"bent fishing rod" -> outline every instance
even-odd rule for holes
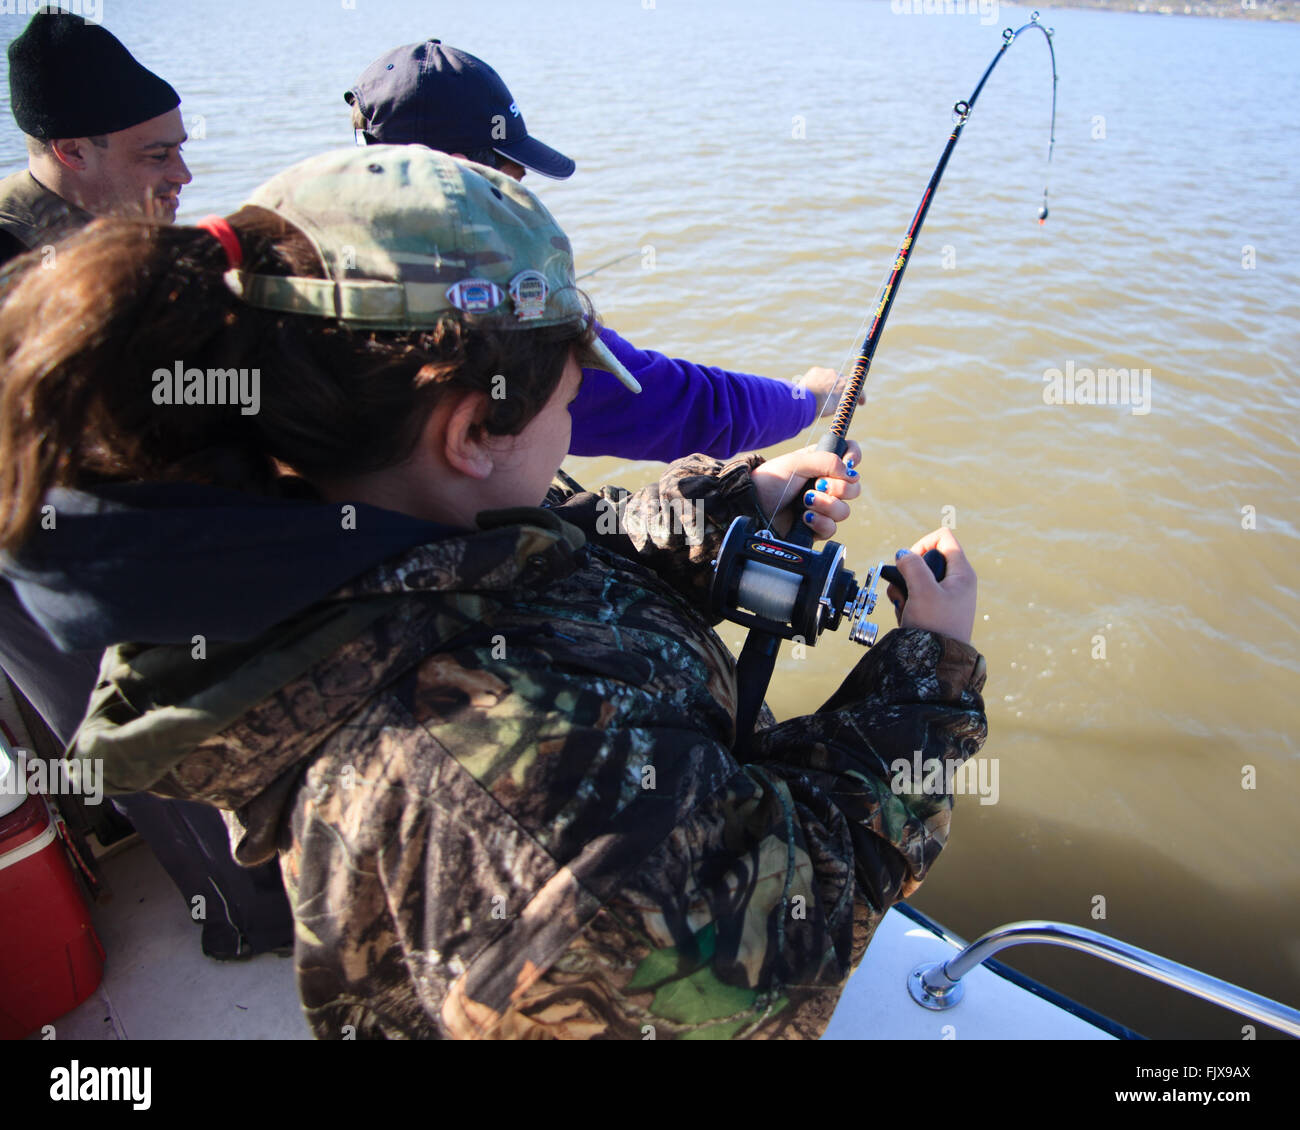
[[[751,629],[737,662],[737,742],[742,745],[750,740],[773,671],[781,640],[792,639],[813,647],[822,631],[837,629],[842,619],[848,619],[850,640],[868,647],[876,641],[879,627],[867,619],[876,606],[876,587],[881,578],[897,587],[906,600],[907,586],[896,566],[880,563],[872,568],[862,586],[844,563],[844,547],[831,540],[814,552],[812,530],[799,523],[784,540],[752,518],[735,518],[718,553],[710,598],[714,614]],[[1053,85],[1048,164],[1054,148],[1057,78],[1052,29],[1041,26],[1037,10],[1026,25],[1003,31],[1003,43],[968,99],[954,104],[954,127],[898,251],[832,423],[816,447],[842,457],[847,449],[847,434],[880,339],[920,231],[952,153],[984,85],[1013,42],[1026,30],[1036,29],[1043,33],[1051,58]],[[938,582],[945,576],[946,562],[940,550],[932,549],[923,557]],[[1044,224],[1048,215],[1046,182],[1037,222]]]

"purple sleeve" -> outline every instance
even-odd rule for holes
[[[812,422],[816,403],[811,395],[797,396],[795,387],[788,382],[697,365],[636,348],[608,329],[601,329],[601,339],[642,385],[642,394],[633,394],[608,373],[585,369],[582,389],[570,409],[573,420],[570,454],[671,462],[688,454],[703,453],[720,459],[776,444],[797,435]]]

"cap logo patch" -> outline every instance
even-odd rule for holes
[[[501,288],[488,280],[480,279],[467,279],[452,285],[446,292],[448,300],[457,308],[467,313],[486,312],[494,309],[501,304],[505,296]]]
[[[520,321],[537,320],[544,316],[549,289],[546,279],[539,271],[527,270],[514,277],[510,283],[510,295],[513,301],[516,318]]]

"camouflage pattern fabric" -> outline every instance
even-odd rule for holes
[[[570,242],[543,204],[527,189],[503,173],[418,146],[380,145],[340,149],[301,161],[256,189],[246,202],[273,210],[305,232],[323,257],[327,280],[296,279],[289,287],[243,274],[254,305],[341,317],[351,323],[410,329],[434,324],[437,314],[457,308],[448,295],[449,285],[473,278],[496,287],[478,294],[484,313],[497,313],[507,327],[555,325],[581,318],[585,312],[575,286]],[[509,300],[511,283],[523,271],[534,271],[540,283],[535,307],[522,322]],[[340,284],[345,307],[338,311],[326,292]]]
[[[766,728],[743,764],[734,756],[735,663],[701,613],[711,560],[732,517],[755,511],[749,459],[724,466],[699,455],[674,464],[644,492],[552,493],[551,507],[480,515],[481,530],[415,549],[359,578],[332,601],[378,611],[352,637],[285,681],[230,683],[256,664],[227,664],[221,686],[187,690],[185,701],[153,704],[135,719],[114,681],[167,648],[110,652],[99,702],[77,739],[77,754],[131,758],[130,742],[110,740],[123,725],[137,727],[136,743],[151,756],[168,743],[166,713],[189,717],[188,703],[218,701],[222,725],[204,737],[182,726],[159,790],[228,808],[238,858],[250,864],[279,852],[297,924],[296,967],[307,1020],[318,1038],[817,1038],[887,907],[916,888],[947,840],[952,796],[891,791],[890,762],[915,755],[960,764],[984,743],[984,661],[973,648],[921,630],[893,631],[865,654],[820,711]],[[691,534],[659,520],[672,499],[704,524]],[[613,505],[623,520],[601,526]]]
[[[0,229],[25,249],[31,249],[41,244],[51,244],[91,222],[94,217],[88,212],[47,189],[36,180],[26,168],[0,180]],[[18,253],[11,245],[9,249],[14,255]]]

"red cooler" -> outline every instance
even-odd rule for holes
[[[57,1020],[86,999],[101,982],[105,952],[91,925],[89,910],[42,796],[25,794],[25,765],[0,736],[0,1039],[20,1039]]]

